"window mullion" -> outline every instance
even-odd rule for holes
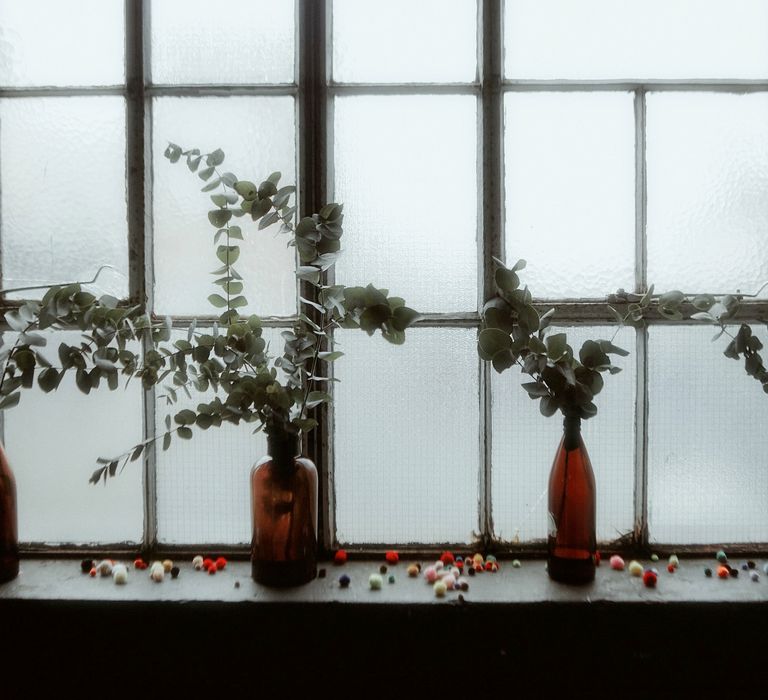
[[[478,33],[478,67],[481,92],[479,103],[478,130],[478,250],[480,307],[494,294],[493,269],[493,257],[503,257],[503,127],[503,97],[502,93],[503,39],[502,4],[496,0],[479,0]],[[479,512],[481,535],[486,543],[493,538],[492,492],[491,373],[488,363],[478,361],[480,385],[480,464],[479,487],[480,491]]]
[[[648,543],[648,461],[647,457],[648,439],[647,431],[648,421],[648,394],[647,367],[648,331],[644,326],[636,330],[636,358],[635,453],[634,544],[645,547]],[[646,151],[646,90],[638,87],[635,91],[635,268],[635,291],[641,293],[647,289],[647,174]]]
[[[153,309],[152,234],[148,213],[151,209],[150,173],[151,155],[148,151],[151,145],[145,89],[147,79],[149,14],[148,5],[142,0],[125,0],[126,140],[126,174],[129,247],[129,296],[132,304],[145,302],[148,312]],[[144,451],[143,470],[143,503],[144,513],[143,544],[145,549],[153,549],[157,543],[156,453],[153,443]],[[143,393],[143,432],[145,440],[155,434],[155,388]],[[147,347],[143,342],[142,352],[146,353]]]
[[[330,69],[330,43],[328,39],[330,28],[330,3],[325,0],[297,0],[298,38],[297,44],[298,94],[299,210],[302,217],[318,211],[326,202],[329,191],[329,163],[328,126],[330,121],[327,89]],[[331,469],[332,411],[323,403],[314,411],[319,426],[305,436],[304,449],[317,465],[319,478],[319,538],[321,548],[330,548],[335,535],[333,494]],[[317,288],[303,281],[299,287],[302,296],[311,300],[317,299]],[[319,371],[321,376],[332,376],[332,367],[321,361]],[[332,273],[325,273],[323,282],[333,284]],[[310,308],[306,312],[313,317],[317,312]]]

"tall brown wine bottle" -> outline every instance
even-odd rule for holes
[[[596,512],[594,475],[589,457],[581,436],[580,417],[567,416],[564,421],[564,433],[554,460],[549,480],[549,501],[548,572],[552,579],[567,583],[586,583],[593,580],[595,575],[596,536],[595,532]]]
[[[19,572],[19,557],[17,535],[17,508],[15,479],[3,448],[0,443],[0,583],[6,582],[16,578]]]
[[[255,465],[251,473],[252,537],[251,559],[253,580],[275,587],[294,586],[306,583],[316,576],[318,478],[316,467],[312,461],[299,455],[299,443],[296,435],[285,433],[268,434],[268,454]]]

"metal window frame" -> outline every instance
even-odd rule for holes
[[[477,163],[478,225],[477,230],[478,308],[494,293],[492,257],[504,258],[504,95],[510,92],[631,92],[634,96],[635,142],[635,292],[647,287],[647,236],[646,96],[650,92],[720,92],[742,94],[768,91],[768,80],[518,80],[504,78],[504,3],[499,0],[477,0],[477,76],[472,83],[335,83],[332,74],[332,0],[295,0],[295,71],[293,84],[153,85],[150,73],[150,0],[124,0],[125,30],[125,84],[116,86],[56,88],[0,88],[0,98],[61,96],[124,96],[126,103],[126,171],[130,301],[145,301],[152,310],[154,281],[152,207],[152,106],[154,97],[253,96],[294,96],[296,104],[296,133],[300,211],[306,215],[333,199],[333,109],[336,95],[474,95],[478,100]],[[647,327],[636,332],[636,411],[634,527],[630,546],[648,548],[647,377]],[[478,360],[480,407],[478,544],[508,550],[510,545],[494,537],[492,493],[491,369]],[[326,550],[334,546],[333,411],[321,410],[319,427],[304,446],[320,471],[321,543]],[[157,527],[156,450],[147,449],[143,463],[144,527],[142,546],[145,551],[191,551],[196,545],[169,546],[159,541]],[[585,323],[600,325],[613,323],[606,299],[537,299],[542,309],[556,307],[554,322],[563,325]],[[479,328],[480,316],[476,310],[427,315],[417,322],[417,327]],[[111,548],[113,552],[135,551],[135,545],[120,543],[85,546],[63,545],[55,547],[34,543],[26,549],[39,553]],[[768,316],[768,299],[746,302],[737,318],[749,322],[764,322]],[[155,390],[144,395],[143,422],[146,436],[155,432]],[[289,327],[295,317],[264,317],[265,327]],[[174,327],[186,327],[193,316],[175,316]],[[516,551],[540,550],[540,542],[514,546]],[[648,324],[684,325],[652,315]],[[735,543],[732,551],[756,551],[754,546]],[[220,546],[220,551],[243,552],[242,546]],[[680,550],[705,551],[707,546],[676,547]],[[398,543],[366,546],[369,552]],[[301,291],[305,296],[314,290],[303,284]],[[201,324],[215,317],[196,316]],[[399,547],[424,551],[425,546]]]

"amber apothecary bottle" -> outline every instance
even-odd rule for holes
[[[595,532],[596,516],[595,483],[592,467],[581,434],[579,417],[567,416],[564,421],[564,433],[554,460],[549,481],[549,500],[548,573],[553,580],[569,583],[585,583],[593,580],[595,575],[596,536]]]
[[[255,464],[251,473],[252,545],[251,551],[252,577],[259,583],[279,587],[300,585],[313,579],[316,575],[318,478],[316,467],[312,461],[300,455],[298,436],[283,432],[268,435],[268,455]]]
[[[0,583],[12,580],[19,574],[19,559],[17,535],[17,508],[15,479],[2,446],[0,443]]]

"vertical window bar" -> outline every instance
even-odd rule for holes
[[[126,152],[129,253],[129,294],[131,303],[145,303],[148,311],[152,310],[152,246],[149,198],[150,178],[146,176],[148,172],[147,163],[151,163],[151,140],[148,136],[145,92],[148,56],[145,52],[148,46],[149,12],[145,0],[125,0],[125,62],[126,84]],[[143,544],[146,549],[154,549],[157,539],[155,456],[154,445],[150,445],[144,452],[143,466],[144,520]],[[143,432],[145,439],[155,435],[155,389],[143,393]],[[143,343],[143,352],[148,349]]]
[[[647,328],[639,328],[636,333],[636,360],[637,364],[636,383],[635,465],[634,541],[636,546],[644,546],[648,544],[647,453],[647,413],[648,409],[647,382]],[[635,91],[634,105],[635,109],[635,207],[636,211],[635,232],[635,291],[644,292],[648,286],[647,273],[647,242],[646,237],[647,203],[646,132],[646,90],[639,86]]]
[[[480,287],[479,308],[495,293],[493,278],[494,266],[493,257],[502,258],[503,254],[503,101],[502,97],[503,39],[502,4],[497,0],[478,0],[478,76],[481,87],[478,124],[478,200],[480,204],[478,215],[478,256]],[[491,371],[487,363],[478,360],[480,371],[480,429],[481,471],[479,479],[480,497],[480,525],[483,542],[488,544],[493,536],[492,490]]]
[[[299,210],[303,217],[318,211],[324,204],[329,190],[327,176],[328,150],[326,127],[328,120],[328,71],[330,66],[328,32],[328,18],[330,3],[325,0],[298,0],[298,94]],[[324,404],[314,410],[319,426],[304,436],[304,449],[317,466],[319,475],[319,542],[321,549],[330,548],[334,536],[333,517],[332,478],[330,471],[331,412]],[[310,299],[316,298],[316,288],[302,281],[299,288],[303,297]],[[331,368],[324,363],[320,363],[319,375],[328,376]],[[310,308],[307,313],[315,320],[320,320],[315,309]],[[324,276],[324,284],[331,281]]]

